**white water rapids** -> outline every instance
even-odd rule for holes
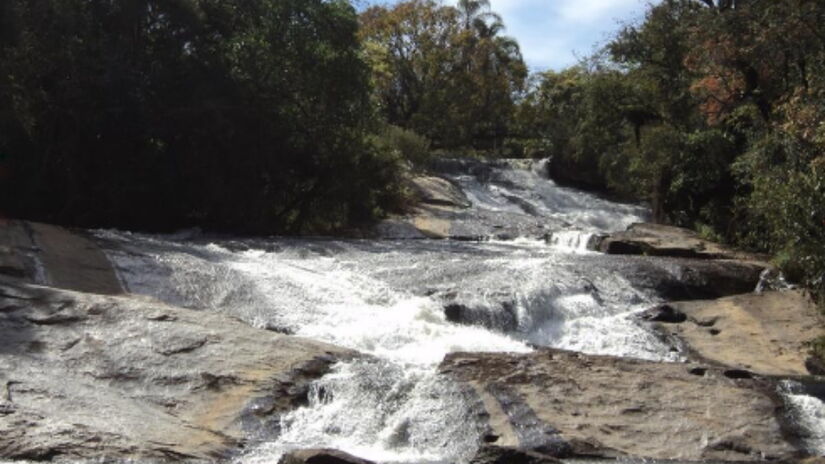
[[[551,232],[548,241],[533,239],[482,242],[377,240],[235,239],[160,237],[107,231],[100,233],[125,285],[132,292],[151,295],[176,305],[228,313],[254,325],[351,348],[372,356],[368,359],[340,364],[312,386],[308,405],[283,416],[279,428],[238,459],[243,462],[268,464],[290,449],[327,447],[338,449],[383,463],[458,462],[468,459],[479,446],[482,427],[477,408],[460,387],[437,374],[437,365],[450,351],[529,352],[534,345],[671,362],[680,358],[630,316],[658,301],[649,290],[636,288],[617,271],[618,259],[586,251],[587,242],[593,234],[618,229],[646,218],[644,208],[611,203],[594,196],[557,187],[531,170],[500,167],[486,183],[473,176],[454,176],[473,204],[470,212],[500,219],[538,223]],[[445,307],[460,308],[462,321],[450,321]]]

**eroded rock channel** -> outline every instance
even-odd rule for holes
[[[763,258],[728,250],[677,229],[635,224],[647,220],[644,207],[619,204],[559,186],[546,178],[543,163],[449,161],[433,175],[413,182],[422,204],[408,216],[381,223],[370,240],[213,237],[194,231],[171,236],[152,236],[113,231],[74,231],[21,222],[3,224],[0,266],[0,458],[43,460],[129,459],[163,461],[450,463],[553,462],[557,459],[679,460],[693,462],[799,460],[825,452],[823,381],[810,372],[805,342],[823,333],[819,314],[803,294],[767,283],[768,267]]]

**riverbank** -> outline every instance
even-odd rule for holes
[[[111,263],[88,235],[53,226],[11,220],[0,227],[4,247],[0,259],[0,457],[5,459],[82,461],[89,460],[209,461],[229,459],[243,447],[252,429],[265,427],[284,413],[305,402],[309,383],[325,374],[333,363],[358,355],[342,348],[254,328],[226,316],[170,306],[152,298],[124,293]]]

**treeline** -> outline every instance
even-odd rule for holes
[[[486,153],[500,153],[510,132],[519,94],[524,91],[528,72],[517,43],[513,38],[503,35],[505,27],[501,17],[492,11],[488,0],[458,0],[456,7],[446,6],[433,0],[407,0],[390,7],[373,6],[361,14],[361,35],[374,86],[374,102],[386,122],[412,131],[430,140],[435,148],[456,150],[477,148]]]
[[[425,165],[433,148],[501,145],[527,72],[515,42],[501,35],[503,25],[484,0],[462,0],[457,7],[446,7],[429,0],[411,0],[391,9],[371,8],[361,15],[345,0],[7,0],[0,3],[0,214],[80,226],[164,230],[196,225],[212,229],[260,233],[325,233],[363,224],[403,207],[407,201],[402,179],[411,167]]]
[[[709,237],[774,254],[788,275],[825,294],[825,48],[825,2],[815,0],[666,0],[650,8],[641,24],[626,27],[600,53],[572,69],[537,75],[515,121],[553,155],[556,174],[577,184],[593,186],[635,198],[650,200],[657,220],[696,229]]]
[[[461,0],[454,9],[426,0],[410,0],[391,7],[375,7],[362,14],[362,34],[374,85],[373,100],[386,121],[428,138],[436,148],[447,148],[450,154],[552,157],[552,175],[560,181],[630,199],[650,201],[656,220],[695,229],[709,238],[773,254],[789,276],[825,294],[825,2],[814,0],[664,0],[649,7],[643,21],[626,27],[598,52],[570,69],[527,75],[516,43],[502,34],[502,19],[490,11],[488,2]]]
[[[143,230],[165,230],[194,225],[231,231],[267,233],[302,233],[326,231],[366,221],[398,205],[399,165],[393,152],[370,141],[376,125],[370,90],[370,71],[362,56],[356,10],[345,0],[5,0],[0,3],[0,166],[0,212],[7,215],[82,226],[111,226]]]

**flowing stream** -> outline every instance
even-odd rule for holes
[[[541,175],[542,164],[503,163],[469,175],[463,165],[448,172],[473,205],[460,218],[469,229],[495,231],[499,223],[520,224],[546,235],[477,242],[418,240],[236,239],[184,234],[176,236],[150,236],[111,231],[98,232],[125,285],[132,292],[151,295],[172,304],[227,313],[256,326],[344,346],[369,355],[366,359],[338,364],[331,373],[312,384],[309,404],[282,417],[278,428],[238,459],[244,463],[274,462],[289,449],[330,447],[384,463],[459,462],[471,456],[479,445],[482,427],[478,417],[478,407],[458,385],[437,374],[437,366],[447,353],[459,351],[528,352],[538,345],[595,353],[676,362],[680,358],[630,316],[659,301],[651,291],[634,287],[617,269],[621,259],[587,251],[586,246],[592,234],[617,230],[647,218],[645,208],[614,203],[584,193],[558,187]],[[821,414],[821,405],[800,405]]]

